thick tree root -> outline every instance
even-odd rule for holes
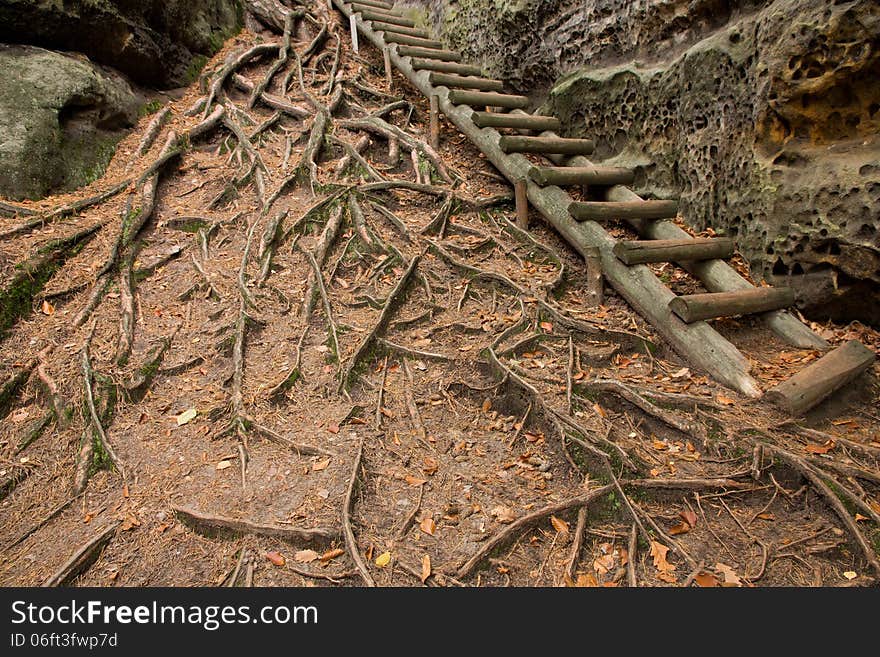
[[[340,531],[334,528],[301,528],[285,525],[271,525],[252,522],[248,520],[212,515],[199,512],[189,507],[173,506],[172,510],[178,519],[198,533],[210,537],[238,537],[244,535],[253,535],[279,539],[294,544],[304,543],[313,544],[328,544],[341,538]]]

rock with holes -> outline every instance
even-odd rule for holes
[[[597,142],[592,161],[636,168],[635,189],[646,196],[681,198],[682,218],[699,231],[708,227],[735,238],[756,279],[796,288],[800,308],[814,318],[861,319],[880,326],[880,83],[880,4],[873,0],[830,3],[819,0],[586,0],[517,0],[426,0],[408,3],[422,7],[426,22],[453,47],[519,92],[528,92],[546,101],[540,112],[561,118],[566,136],[592,138]]]
[[[12,199],[40,198],[53,191],[69,190],[90,182],[101,174],[112,156],[117,142],[138,119],[139,100],[129,85],[118,75],[99,68],[82,58],[52,52],[33,47],[0,45],[0,148],[0,195]]]

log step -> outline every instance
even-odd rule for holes
[[[678,296],[671,300],[668,305],[670,310],[687,323],[736,315],[751,314],[783,309],[794,304],[795,296],[792,288],[776,287],[758,287],[729,292],[709,293]]]
[[[384,2],[380,0],[358,0],[358,3],[349,3],[353,7],[357,5],[361,6],[365,6],[375,8],[384,11],[389,11],[394,9],[393,3]]]
[[[562,186],[567,185],[597,185],[602,186],[631,184],[634,180],[634,173],[631,169],[618,167],[532,167],[529,172],[530,179],[543,186],[552,185]]]
[[[438,40],[421,38],[392,32],[385,32],[385,39],[386,43],[405,45],[431,49],[442,49],[443,43]]]
[[[569,212],[576,219],[580,221],[587,221],[657,219],[676,218],[678,211],[678,205],[677,201],[661,200],[643,200],[641,201],[613,202],[574,202],[569,205]]]
[[[359,1],[350,3],[353,12],[359,12],[370,11],[398,17],[402,16],[403,12],[400,10],[394,9],[393,6],[387,6],[387,4],[374,2],[370,0],[367,0],[363,2]]]
[[[479,77],[453,75],[439,72],[433,72],[429,74],[429,81],[434,86],[446,86],[450,88],[473,89],[484,91],[502,92],[504,89],[504,85],[502,81]]]
[[[417,24],[413,20],[393,14],[376,11],[369,8],[361,8],[363,9],[353,11],[359,12],[364,20],[373,21],[379,21],[390,24],[411,28],[415,28]]]
[[[491,106],[518,109],[522,109],[528,105],[529,99],[525,96],[512,95],[489,92],[470,91],[460,90],[452,90],[449,94],[450,101],[457,105],[486,106]]]
[[[429,38],[430,34],[427,30],[415,28],[410,28],[385,22],[377,21],[372,21],[372,27],[374,30],[389,33],[396,33],[414,37]]]
[[[437,71],[467,76],[478,76],[482,75],[482,69],[478,66],[453,62],[449,62],[427,59],[413,58],[411,61],[412,67],[417,70],[422,70]]]
[[[557,117],[534,115],[505,113],[475,112],[471,116],[473,123],[479,127],[508,128],[541,131],[556,131],[561,129],[561,123]]]
[[[857,340],[851,340],[841,346],[829,352],[787,380],[767,391],[764,396],[767,400],[793,416],[801,415],[853,380],[873,365],[876,357],[875,353]]]
[[[401,56],[412,57],[418,57],[428,59],[435,59],[444,61],[459,62],[462,58],[462,54],[456,51],[445,50],[403,45],[397,45],[397,51]]]
[[[528,153],[574,155],[590,155],[594,149],[594,141],[586,139],[576,139],[553,137],[516,136],[502,136],[499,145],[504,153]]]
[[[696,261],[731,258],[734,252],[734,241],[729,238],[696,238],[689,239],[654,240],[636,241],[620,241],[615,245],[613,252],[616,257],[627,265],[668,262],[689,261]]]

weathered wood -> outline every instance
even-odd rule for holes
[[[480,112],[474,111],[470,118],[478,128],[494,127],[541,131],[548,130],[557,130],[561,128],[561,122],[555,117],[524,114]]]
[[[669,308],[685,322],[690,323],[697,321],[744,314],[752,314],[785,308],[793,305],[795,298],[793,289],[781,287],[761,287],[730,292],[708,293],[678,296],[669,302]]]
[[[509,108],[521,108],[526,107],[529,103],[529,99],[524,96],[504,94],[489,92],[458,90],[453,90],[449,92],[449,98],[452,103],[460,105],[481,106],[489,106]]]
[[[360,13],[363,19],[367,21],[376,21],[413,28],[416,27],[415,21],[397,15],[379,11],[374,9],[364,8],[353,13]]]
[[[403,16],[403,11],[392,8],[394,7],[383,6],[369,0],[365,2],[354,2],[350,3],[355,13],[365,11],[369,11],[396,16]]]
[[[528,200],[582,257],[586,249],[595,246],[600,249],[605,279],[638,312],[695,368],[701,368],[717,380],[751,397],[758,397],[762,393],[756,382],[749,374],[750,363],[732,344],[706,323],[685,324],[668,309],[668,301],[675,296],[647,267],[627,267],[611,253],[615,240],[596,222],[576,222],[567,211],[572,197],[558,186],[542,187],[528,181]],[[438,95],[441,109],[450,121],[481,150],[498,170],[511,182],[525,178],[533,164],[524,156],[505,154],[498,145],[498,132],[479,129],[471,119],[473,112],[470,108],[453,104],[446,89],[437,90],[428,83],[427,76],[419,74],[407,58],[401,56],[399,50],[392,53],[392,61],[401,73],[426,97],[434,93]],[[361,27],[362,35],[380,49],[385,45],[380,34],[364,23]],[[333,0],[335,6],[346,16],[351,12],[341,0]],[[587,160],[582,166],[592,165]]]
[[[572,202],[569,207],[569,211],[573,217],[579,221],[600,221],[638,219],[659,219],[676,217],[678,210],[677,201],[655,200],[628,202]]]
[[[429,138],[431,147],[435,150],[439,150],[439,102],[438,97],[434,94],[430,95],[429,108]]]
[[[394,7],[392,3],[383,2],[379,0],[358,0],[358,3],[350,3],[353,7],[356,5],[363,7],[371,7],[383,11],[393,10]]]
[[[351,35],[352,49],[354,53],[358,53],[359,51],[358,31],[357,20],[356,15],[352,14],[350,17],[350,31]]]
[[[428,59],[434,59],[452,62],[459,62],[463,58],[461,53],[455,51],[420,47],[404,45],[397,45],[397,51],[401,56],[408,57],[416,57]]]
[[[516,223],[517,227],[523,230],[528,230],[529,222],[529,210],[527,194],[527,184],[525,180],[520,180],[515,182]]]
[[[412,58],[412,68],[418,70],[438,71],[462,75],[482,75],[482,70],[479,66],[454,62],[448,62],[430,59]]]
[[[526,153],[580,155],[591,154],[596,146],[592,140],[584,139],[575,139],[552,137],[508,135],[502,136],[499,145],[504,153]]]
[[[607,185],[630,184],[634,181],[634,173],[632,169],[617,167],[535,167],[530,169],[529,177],[541,186],[552,185],[564,186],[569,185],[589,185],[602,186]]]
[[[115,535],[120,524],[117,520],[79,548],[64,564],[43,582],[42,587],[53,587],[66,586],[91,566],[100,556],[106,546]]]
[[[383,56],[385,72],[386,84],[389,91],[393,89],[393,70],[390,55],[390,48],[386,46],[383,50]]]
[[[764,398],[793,416],[801,415],[818,404],[871,367],[876,357],[874,352],[857,340],[851,340],[829,352],[787,380],[779,384],[765,393]]]
[[[372,25],[373,29],[388,33],[388,32],[406,35],[416,37],[426,38],[430,37],[430,33],[423,29],[407,27],[379,21],[372,21]]]
[[[602,263],[600,251],[598,247],[590,247],[585,249],[584,256],[587,273],[587,289],[589,298],[592,306],[598,306],[604,304],[604,282],[602,270]]]
[[[422,38],[391,32],[385,32],[385,39],[386,43],[390,43],[424,48],[433,49],[442,49],[443,43],[438,40]]]
[[[466,76],[461,76],[436,72],[432,72],[429,76],[430,83],[435,86],[446,86],[450,88],[469,89],[484,91],[504,92],[504,83],[499,80],[485,78]]]
[[[696,238],[694,239],[667,240],[621,241],[616,244],[613,252],[621,261],[628,265],[651,263],[706,260],[711,259],[725,259],[733,256],[735,245],[731,238]]]

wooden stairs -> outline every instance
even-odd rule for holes
[[[462,54],[446,49],[390,3],[375,0],[350,2],[331,0],[362,36],[386,54],[386,65],[390,62],[484,153],[512,184],[525,189],[529,203],[586,259],[598,249],[605,278],[684,358],[722,383],[752,398],[763,394],[751,375],[749,361],[705,320],[734,315],[758,314],[774,333],[793,347],[826,350],[830,344],[785,310],[794,304],[794,293],[788,288],[754,287],[724,261],[734,254],[734,241],[725,238],[695,239],[670,220],[678,216],[678,203],[670,200],[645,200],[626,186],[634,182],[634,172],[625,168],[596,166],[586,158],[595,149],[592,140],[563,138],[554,133],[562,127],[556,117],[532,115],[524,111],[530,104],[529,97],[504,93],[503,82],[483,77],[480,67],[462,62]],[[876,355],[856,340],[827,354],[766,394],[766,398],[794,415],[804,412],[869,368]],[[709,293],[676,296],[645,264],[674,261],[701,282]],[[616,241],[601,224],[610,220],[626,221],[642,239],[631,241]],[[576,202],[563,188],[589,186],[602,201]],[[553,166],[535,166],[523,153],[544,155]],[[500,134],[497,129],[512,129],[521,134]]]

